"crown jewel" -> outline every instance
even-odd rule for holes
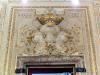
[[[50,12],[46,14],[43,14],[37,17],[37,20],[43,25],[47,24],[49,26],[57,25],[61,23],[62,22],[64,18]]]

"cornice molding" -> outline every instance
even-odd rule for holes
[[[28,0],[28,2],[70,2],[72,0]],[[21,0],[7,0],[10,2],[21,2]],[[79,0],[82,2],[90,2],[92,0]]]

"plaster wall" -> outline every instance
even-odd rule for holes
[[[19,19],[24,19],[22,15],[24,13],[20,11],[24,9],[27,11],[23,11],[31,15],[32,14],[34,13],[34,6],[39,8],[35,8],[35,10],[38,10],[40,15],[40,11],[42,13],[45,7],[54,7],[52,8],[58,7],[56,11],[61,14],[65,11],[63,10],[66,9],[68,14],[71,16],[75,15],[75,13],[73,13],[73,15],[68,13],[69,10],[71,10],[72,12],[69,13],[76,12],[78,16],[80,14],[86,15],[84,16],[79,16],[79,18],[84,22],[81,22],[81,24],[76,20],[77,18],[77,16],[74,23],[80,26],[82,25],[83,27],[83,35],[81,35],[81,37],[87,37],[86,40],[80,41],[85,43],[81,44],[86,46],[83,48],[87,50],[78,51],[80,52],[73,55],[80,55],[81,52],[85,57],[85,65],[87,69],[87,72],[83,74],[84,73],[80,73],[80,75],[99,75],[100,73],[100,61],[99,56],[100,58],[99,50],[100,52],[99,43],[100,45],[99,28],[100,28],[99,25],[100,7],[99,0],[95,1],[89,1],[91,0],[85,1],[80,1],[80,5],[76,7],[72,5],[70,1],[32,1],[30,0],[27,4],[23,4],[19,1],[15,1],[9,0],[11,1],[5,1],[5,3],[3,4],[1,4],[2,8],[1,13],[2,11],[0,18],[0,67],[3,67],[0,70],[0,75],[15,75],[14,71],[16,67],[16,61],[17,61],[16,57],[19,56],[35,56],[39,54],[31,54],[31,52],[26,52],[28,51],[21,48],[15,46],[17,41],[20,46],[21,43],[19,42],[21,37],[17,37],[19,34],[17,30],[19,30],[20,26],[25,23],[29,25],[29,27],[33,25],[33,17],[35,16],[27,18],[25,22]],[[86,19],[87,19],[87,22],[83,21]],[[88,31],[89,34],[86,36],[86,35]],[[39,23],[34,24],[37,25],[39,25]],[[86,32],[85,29],[89,30]],[[68,23],[72,25],[74,24],[70,23]],[[21,17],[17,16],[20,15],[21,15]],[[13,26],[15,26],[14,30],[13,27]],[[75,10],[77,11],[73,11],[73,10],[77,9]],[[86,27],[83,25],[87,25]],[[40,8],[43,7],[43,9]],[[15,17],[16,15],[16,19]],[[69,22],[71,22],[70,20]],[[15,25],[14,23],[15,21]],[[67,24],[66,22],[65,24]],[[60,11],[57,11],[58,10]]]

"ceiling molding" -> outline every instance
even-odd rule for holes
[[[70,0],[28,0],[28,2],[68,2],[72,0]],[[7,0],[10,2],[21,2],[21,0]],[[79,0],[83,2],[85,1],[86,2],[91,1],[93,0]]]

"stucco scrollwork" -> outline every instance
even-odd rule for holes
[[[72,27],[65,30],[66,29],[64,29],[60,26],[55,26],[57,25],[50,27],[46,26],[48,25],[42,25],[44,26],[39,26],[39,28],[34,28],[36,27],[30,28],[30,27],[23,32],[22,30],[21,35],[22,36],[21,41],[23,44],[22,48],[24,48],[24,52],[27,54],[29,53],[30,55],[30,52],[33,56],[33,54],[36,55],[56,55],[54,54],[61,55],[72,54],[79,51],[81,49],[79,44],[80,42],[81,41],[77,38],[80,38],[80,27],[79,27],[76,25],[72,26]]]

